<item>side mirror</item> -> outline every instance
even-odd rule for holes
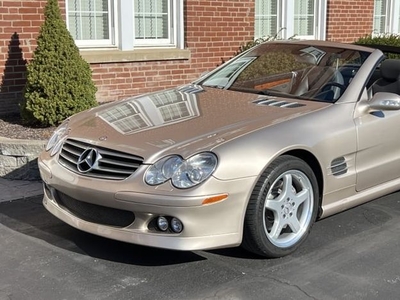
[[[396,110],[400,110],[400,96],[396,94],[392,93],[384,92],[377,92],[370,101],[368,101],[369,110],[372,111],[379,111]]]

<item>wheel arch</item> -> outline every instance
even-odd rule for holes
[[[278,155],[271,160],[264,170],[262,175],[258,179],[246,208],[243,226],[242,246],[249,251],[261,255],[269,257],[280,257],[292,252],[305,240],[308,235],[314,221],[319,218],[321,211],[321,198],[323,187],[323,173],[318,159],[309,151],[301,149],[291,149]],[[265,242],[263,237],[260,236],[260,227],[256,224],[260,224],[260,211],[262,214],[262,218],[265,218],[264,213],[259,209],[263,207],[262,199],[265,199],[265,192],[269,190],[270,184],[275,184],[277,178],[283,174],[281,170],[288,172],[296,170],[297,168],[307,176],[308,171],[304,169],[307,165],[315,175],[315,179],[308,178],[317,185],[319,199],[315,201],[312,210],[312,216],[305,232],[301,233],[300,239],[286,248],[279,248],[280,246],[275,244],[273,245],[269,242]],[[285,164],[286,161],[291,161],[294,165]],[[269,180],[267,176],[272,176]],[[287,200],[294,201],[287,198]]]
[[[313,154],[306,150],[299,149],[295,149],[281,154],[280,156],[285,155],[290,155],[298,158],[304,161],[309,165],[317,179],[319,195],[319,209],[318,216],[319,218],[322,213],[321,209],[322,205],[322,199],[324,183],[322,169],[320,164],[316,157]]]

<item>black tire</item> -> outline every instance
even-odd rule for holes
[[[312,170],[307,163],[296,157],[285,155],[278,158],[269,165],[258,181],[249,200],[244,221],[244,228],[242,245],[246,250],[259,255],[272,258],[281,257],[289,254],[295,251],[306,239],[317,216],[319,204],[319,196],[317,180]]]

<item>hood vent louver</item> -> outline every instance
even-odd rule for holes
[[[305,106],[304,104],[301,104],[297,102],[290,102],[273,99],[260,99],[253,102],[258,105],[269,106],[279,107],[286,108],[293,108]]]
[[[193,94],[201,92],[205,91],[204,90],[201,85],[190,84],[189,85],[185,85],[178,88],[177,89],[179,92]]]

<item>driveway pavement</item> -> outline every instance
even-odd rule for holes
[[[4,202],[28,198],[34,196],[42,195],[43,191],[43,187],[41,181],[34,181],[12,180],[7,180],[0,177],[0,202]]]
[[[239,248],[209,251],[179,252],[150,248],[109,240],[79,231],[63,223],[49,214],[41,204],[41,195],[29,197],[22,190],[35,191],[29,184],[18,185],[25,199],[0,202],[0,300],[19,299],[45,300],[62,299],[206,299],[294,299],[298,300],[309,299],[399,299],[400,283],[400,192],[379,199],[316,223],[308,240],[295,254],[281,259],[265,259],[251,255]]]

